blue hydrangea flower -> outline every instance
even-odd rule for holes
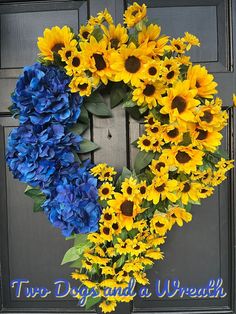
[[[65,72],[54,66],[45,66],[39,63],[36,63],[31,66],[25,67],[23,73],[17,82],[15,90],[12,96],[13,105],[12,106],[12,111],[19,116],[20,123],[30,123],[37,125],[43,125],[50,122],[50,123],[57,122],[69,126],[77,121],[80,114],[80,109],[83,99],[76,93],[71,93],[68,86],[70,79],[65,73]]]
[[[8,144],[6,158],[9,168],[13,173],[14,177],[34,187],[36,186],[43,187],[49,185],[55,175],[62,167],[67,167],[76,161],[72,150],[79,151],[79,145],[82,140],[82,138],[66,131],[64,126],[59,124],[55,124],[46,128],[40,126],[28,124],[23,124],[13,130],[10,134],[8,140]]]
[[[98,201],[97,179],[90,174],[88,170],[89,168],[89,160],[81,166],[77,162],[67,168],[65,168],[58,172],[58,175],[49,187],[42,191],[47,195],[47,199],[43,205],[44,210],[47,214],[48,218],[53,225],[54,226],[61,229],[63,235],[68,237],[73,233],[86,233],[98,231],[98,224],[101,213],[101,208]]]

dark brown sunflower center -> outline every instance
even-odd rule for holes
[[[104,175],[104,177],[109,177],[110,176],[110,172],[106,172]]]
[[[114,230],[118,230],[119,228],[119,227],[118,223],[114,223],[113,222],[112,227]]]
[[[201,189],[200,193],[201,192],[202,193],[206,193],[208,191],[205,189]]]
[[[185,99],[180,96],[177,96],[173,99],[171,107],[173,109],[177,108],[175,109],[177,109],[179,113],[183,113],[185,110],[187,105]]]
[[[143,194],[147,193],[146,192],[146,187],[144,186],[143,185],[140,189],[140,193]]]
[[[52,52],[58,53],[58,51],[62,49],[64,46],[64,44],[60,43],[58,43],[54,45],[51,50],[52,50]]]
[[[172,79],[174,76],[175,72],[174,71],[170,71],[170,73],[169,71],[166,77],[168,78],[166,79]]]
[[[152,76],[156,75],[157,71],[158,70],[154,67],[150,67],[148,71],[149,75],[153,75]]]
[[[175,44],[175,46],[177,49],[178,50],[182,49],[181,48],[178,44]]]
[[[153,125],[155,122],[153,118],[152,117],[148,119],[148,123],[149,125]]]
[[[188,154],[188,153],[181,151],[177,151],[179,152],[175,155],[177,156],[175,157],[178,162],[183,164],[188,162],[192,159],[191,158]]]
[[[146,146],[150,146],[151,143],[150,140],[146,139],[143,141],[143,145]]]
[[[86,261],[86,264],[90,266],[91,265],[93,264],[89,261]]]
[[[174,129],[168,132],[167,131],[167,135],[171,138],[174,138],[178,136],[179,135],[179,131],[178,128],[174,128]]]
[[[171,217],[176,219],[177,217],[174,212],[173,214],[172,212]]]
[[[88,39],[89,33],[88,31],[84,31],[82,34],[82,36],[84,39]]]
[[[209,175],[208,173],[204,175],[203,178],[203,179],[207,179]]]
[[[171,68],[171,64],[166,64],[165,67],[169,70]]]
[[[186,193],[189,192],[190,188],[191,188],[190,184],[186,182],[185,184],[184,182],[184,187],[182,191],[182,192]]]
[[[134,56],[130,56],[126,59],[125,64],[125,68],[128,72],[133,73],[134,73],[138,72],[141,66],[141,62],[140,61],[137,57]]]
[[[163,167],[165,167],[165,163],[161,162],[159,162],[155,165],[157,166],[155,167],[157,171],[161,171],[159,170]]]
[[[107,227],[104,227],[103,229],[103,233],[107,235],[109,235],[110,231],[111,230]]]
[[[196,82],[196,87],[199,88],[202,86],[200,84],[197,80]]]
[[[206,139],[208,135],[208,131],[203,130],[201,129],[197,129],[198,134],[199,133],[197,137],[198,140],[202,140]]]
[[[83,91],[84,89],[85,91],[88,86],[88,84],[86,83],[82,84],[80,84],[79,83],[78,88]]]
[[[118,41],[120,40],[116,38],[112,38],[110,42],[111,42],[111,48],[118,49],[120,41]]]
[[[159,228],[161,228],[165,225],[163,224],[158,221],[158,222],[155,223],[155,226]]]
[[[139,244],[138,246],[137,244],[134,248],[134,250],[139,250],[140,248]]]
[[[112,215],[108,213],[105,213],[104,218],[104,219],[109,221],[110,220],[112,219]]]
[[[125,200],[127,201],[125,201],[122,203],[120,208],[123,215],[125,216],[132,217],[133,215],[133,209],[134,203],[131,201]]]
[[[155,187],[155,190],[158,192],[163,192],[165,188],[165,187],[166,186],[164,182],[162,185]]]
[[[107,188],[103,188],[102,190],[102,194],[106,195],[109,194],[109,189]]]
[[[158,147],[159,145],[159,141],[157,141],[153,143],[153,145],[154,147]]]
[[[160,130],[159,129],[158,127],[155,127],[151,128],[151,130],[152,133],[156,133]]]
[[[106,63],[104,59],[102,54],[98,54],[97,53],[93,54],[93,57],[95,61],[95,65],[97,70],[100,71],[106,68]]]
[[[65,54],[65,57],[68,59],[71,55],[71,51],[67,51]]]
[[[132,189],[133,188],[129,187],[127,188],[127,192],[129,195],[132,194]]]
[[[136,10],[132,12],[132,16],[135,16],[138,12],[138,10]]]
[[[213,120],[213,116],[210,111],[204,111],[204,113],[203,117],[199,118],[202,120],[200,121],[204,121],[208,123],[209,123]]]
[[[147,84],[144,90],[143,89],[143,94],[146,96],[152,96],[155,92],[155,87],[151,84]]]
[[[72,61],[72,65],[75,67],[78,67],[80,64],[80,59],[78,57],[74,57]]]

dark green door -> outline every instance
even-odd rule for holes
[[[66,266],[60,266],[61,259],[66,250],[70,247],[70,243],[65,241],[58,230],[52,228],[43,214],[32,214],[32,202],[23,194],[24,186],[12,178],[6,167],[4,159],[4,149],[8,133],[17,123],[9,116],[7,108],[10,104],[10,94],[24,65],[33,63],[37,53],[36,40],[45,27],[69,25],[76,30],[80,24],[84,23],[89,15],[93,15],[107,7],[118,22],[122,21],[123,8],[129,4],[119,0],[59,1],[28,1],[22,2],[0,1],[1,40],[0,51],[0,123],[1,127],[0,140],[0,198],[1,283],[1,304],[2,312],[22,313],[51,312],[61,313],[70,312],[83,312],[70,297],[64,298],[55,298],[52,293],[45,299],[37,297],[33,299],[24,297],[16,298],[15,289],[10,287],[10,281],[17,278],[30,280],[30,286],[47,287],[53,291],[55,287],[54,282],[61,278],[69,278],[71,270]],[[234,204],[235,183],[232,171],[231,177],[216,190],[215,194],[200,206],[193,208],[193,221],[181,229],[176,228],[168,236],[167,243],[162,247],[165,254],[165,261],[158,262],[149,273],[152,295],[149,299],[136,298],[132,305],[126,304],[118,307],[116,314],[143,313],[235,313],[235,279],[235,246],[236,242]],[[233,52],[236,48],[236,0],[152,0],[144,1],[147,5],[149,18],[161,25],[163,33],[174,36],[182,35],[186,31],[197,35],[202,43],[201,48],[192,49],[192,59],[207,66],[210,71],[214,73],[219,84],[219,93],[226,105],[231,103],[231,95],[236,89],[236,82],[234,68],[235,60]],[[93,140],[103,148],[94,155],[95,162],[105,161],[119,169],[125,165],[132,167],[134,151],[127,145],[137,138],[142,127],[127,116],[122,108],[115,107],[113,119],[94,119],[92,132],[87,135],[93,134]],[[186,297],[158,298],[155,293],[155,283],[158,278],[163,286],[166,280],[179,279],[182,286],[195,287],[205,287],[210,279],[214,279],[223,278],[223,287],[227,294],[224,298],[215,298],[193,299]],[[236,134],[235,119],[231,111],[229,125],[225,131],[223,147],[230,152],[232,159],[235,152],[235,139],[232,134]]]

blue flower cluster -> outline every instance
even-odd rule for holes
[[[15,177],[31,186],[40,188],[46,196],[46,201],[42,206],[50,221],[54,226],[60,228],[65,236],[69,236],[73,233],[84,233],[93,232],[98,229],[98,223],[101,213],[101,208],[98,202],[97,180],[88,172],[91,167],[90,160],[80,165],[76,161],[75,155],[80,149],[82,137],[69,131],[68,127],[76,123],[80,115],[80,109],[83,99],[79,94],[71,94],[68,86],[70,79],[65,72],[54,66],[45,66],[39,63],[26,67],[19,79],[12,97],[13,104],[11,108],[15,116],[19,116],[20,126],[12,130],[9,136],[6,159],[9,167]]]

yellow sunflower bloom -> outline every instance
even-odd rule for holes
[[[165,87],[161,81],[151,82],[153,81],[144,81],[146,82],[141,82],[137,84],[132,94],[132,100],[138,104],[139,106],[146,105],[147,105],[149,109],[155,108],[157,105],[158,101],[161,97],[161,96],[165,91]]]
[[[206,198],[212,195],[214,191],[214,188],[206,185],[204,187],[203,185],[199,192],[199,198]],[[212,182],[211,183],[212,185]]]
[[[127,29],[121,26],[121,24],[115,25],[111,24],[113,25],[109,25],[109,28],[106,28],[106,27],[102,25],[101,27],[105,35],[105,39],[107,40],[107,45],[109,49],[114,49],[116,50],[120,48],[128,42],[128,36]]]
[[[145,131],[146,131],[148,135],[160,138],[162,136],[162,132],[163,132],[161,123],[158,121],[154,122],[154,123],[150,125],[151,124],[145,124]]]
[[[96,254],[97,254],[102,257],[105,257],[105,253],[103,249],[102,250],[101,246],[96,246],[94,250]]]
[[[101,224],[99,229],[101,234],[101,235],[104,239],[105,240],[109,242],[113,240],[113,230],[110,226]]]
[[[222,134],[216,131],[213,131],[211,132],[207,130],[204,130],[196,126],[194,131],[192,133],[191,131],[191,136],[193,145],[203,150],[205,149],[211,152],[214,152],[221,143],[222,138],[223,138]]]
[[[220,160],[215,166],[221,170],[223,170],[225,172],[233,168],[234,167],[233,162],[234,164],[234,160],[226,160],[225,158],[221,158]]]
[[[222,183],[223,181],[227,179],[226,174],[225,176],[225,171],[224,171],[220,169],[218,170],[213,173],[213,177],[211,183],[212,186],[216,186]]]
[[[150,283],[145,272],[134,272],[133,275],[135,279],[138,283],[142,285],[146,285]]]
[[[178,183],[177,181],[173,179],[169,179],[168,174],[162,175],[164,176],[154,178],[151,185],[149,186],[148,187],[148,193],[147,200],[152,201],[155,205],[159,203],[160,200],[165,200],[167,197],[170,201],[175,202],[178,198],[178,197],[176,193],[178,187]]]
[[[146,63],[148,63],[150,59],[148,56],[149,50],[143,45],[137,48],[134,43],[130,43],[128,47],[121,47],[119,53],[116,51],[112,53],[110,57],[110,62],[112,70],[115,71],[115,77],[114,77],[116,81],[123,81],[126,83],[132,82],[130,83],[135,86],[140,83],[140,80],[142,77],[144,69]]]
[[[91,78],[80,76],[74,76],[69,85],[70,88],[72,93],[74,93],[79,92],[80,96],[90,96],[92,91],[92,87],[93,87]]]
[[[99,304],[99,306],[101,309],[103,313],[108,313],[113,312],[116,308],[117,304],[116,301],[113,301],[105,300]]]
[[[113,24],[113,19],[111,15],[106,8],[105,10],[98,13],[97,16],[100,21],[103,22],[105,21],[106,22],[109,24]]]
[[[146,244],[143,242],[139,240],[138,241],[136,237],[135,239],[132,240],[132,244],[130,253],[132,257],[133,256],[138,256],[144,252],[145,252],[147,248],[147,244]]]
[[[167,215],[169,218],[172,226],[176,223],[181,227],[183,226],[183,222],[189,223],[192,219],[192,215],[185,210],[184,208],[178,207],[173,207],[168,210]]]
[[[82,53],[80,52],[76,52],[72,54],[71,57],[69,57],[66,63],[67,64],[65,67],[66,72],[68,76],[78,75],[84,71],[85,67],[84,61],[84,57]]]
[[[196,171],[197,167],[198,166],[203,164],[203,160],[204,152],[200,150],[192,148],[191,146],[172,146],[171,149],[167,149],[163,151],[164,156],[168,157],[169,155],[170,159],[170,163],[174,166],[177,167],[179,172],[182,171],[186,173],[190,173],[194,171]]]
[[[145,65],[145,67],[143,75],[143,79],[145,80],[154,82],[160,80],[161,68],[161,63],[157,60],[153,60],[149,62]]]
[[[163,138],[166,143],[171,143],[176,145],[183,141],[183,134],[186,130],[186,128],[182,126],[180,126],[176,123],[172,123],[174,124],[168,124],[163,126],[162,131],[163,129],[162,134]]]
[[[128,178],[127,178],[122,182],[121,186],[121,190],[124,196],[127,197],[128,200],[133,200],[133,198],[135,198],[139,197],[139,191],[137,183],[137,180],[132,177]]]
[[[102,181],[113,181],[113,177],[118,173],[114,170],[114,167],[109,167],[107,166],[103,168],[100,175],[98,177],[99,180]]]
[[[114,196],[115,200],[110,200],[108,201],[108,205],[115,210],[122,225],[124,227],[129,231],[133,228],[132,227],[134,220],[137,215],[145,210],[140,207],[139,200],[137,198],[130,201],[127,197],[120,193],[115,193]]]
[[[141,151],[145,151],[147,152],[152,150],[152,140],[150,136],[148,135],[143,134],[141,137],[139,137],[137,144]]]
[[[68,62],[69,58],[74,54],[78,53],[78,51],[75,44],[76,42],[77,41],[73,41],[68,45],[67,45],[60,50],[59,50],[58,54],[60,55],[62,61],[67,62]]]
[[[165,53],[166,52],[170,50],[168,49],[170,49],[168,44],[169,38],[169,36],[162,36],[160,37],[159,37],[157,41],[155,43],[155,47],[153,49],[153,55],[156,57],[162,57]]]
[[[132,259],[128,261],[124,264],[122,269],[127,272],[128,272],[128,273],[132,271],[134,272],[138,272],[144,269],[144,267],[139,261],[139,259],[133,260]]]
[[[93,167],[93,169],[92,167],[90,171],[92,175],[93,174],[95,176],[97,176],[101,174],[103,170],[107,167],[107,164],[105,163],[99,163],[99,164]]]
[[[164,258],[163,254],[158,247],[157,249],[153,250],[151,249],[146,252],[145,256],[151,258],[155,260],[163,259]]]
[[[156,247],[157,246],[161,245],[165,243],[165,238],[167,238],[162,236],[161,238],[160,236],[156,234],[151,234],[153,235],[150,235],[147,239],[149,245],[152,246]]]
[[[187,78],[190,82],[190,87],[193,88],[197,89],[197,95],[198,95],[204,98],[213,98],[213,95],[217,93],[217,90],[215,89],[218,84],[214,81],[214,77],[212,74],[208,74],[208,72],[206,68],[199,65],[196,65],[189,67],[187,74]]]
[[[143,230],[147,228],[147,222],[144,220],[140,220],[135,222],[134,221],[133,228],[134,229],[138,229],[139,232],[143,232]]]
[[[131,253],[132,247],[132,241],[130,239],[126,239],[124,242],[121,238],[119,238],[117,239],[118,243],[116,243],[114,247],[115,247],[115,248],[119,254],[120,255],[124,254]]]
[[[162,70],[162,80],[167,84],[174,84],[178,79],[180,72],[179,68],[174,68],[170,67],[172,68],[166,69],[166,68]]]
[[[159,100],[160,105],[162,105],[160,112],[163,114],[169,114],[171,123],[177,121],[180,125],[187,122],[195,122],[196,118],[193,112],[196,106],[200,104],[200,101],[194,98],[197,93],[196,89],[190,89],[190,81],[186,80],[182,82],[177,82],[175,86],[169,89],[168,88],[167,96]]]
[[[162,151],[162,147],[164,144],[164,143],[160,137],[160,139],[156,139],[156,137],[155,136],[151,136],[151,137],[152,142],[151,151],[156,152],[160,152]]]
[[[158,160],[152,160],[151,165],[149,166],[152,173],[156,175],[156,176],[160,176],[168,173],[169,169],[168,163],[163,158],[163,157]]]
[[[87,41],[89,40],[91,35],[94,30],[94,26],[88,24],[86,25],[81,25],[80,28],[79,32],[79,36],[82,41]]]
[[[71,276],[72,278],[73,279],[83,281],[88,279],[88,276],[86,274],[82,274],[81,272],[81,274],[77,272],[72,272]]]
[[[63,47],[70,46],[76,47],[78,41],[74,40],[73,41],[74,34],[71,32],[69,27],[67,26],[60,28],[57,26],[55,26],[51,28],[52,29],[47,28],[44,30],[43,37],[39,37],[38,40],[38,47],[40,51],[40,55],[44,57],[45,60],[53,61],[54,59],[53,53],[58,53]]]
[[[190,202],[193,201],[198,201],[199,199],[198,195],[201,188],[201,184],[200,183],[196,183],[189,181],[184,181],[179,183],[180,194],[180,198],[183,204],[186,205]]]
[[[171,227],[170,222],[166,215],[161,214],[157,214],[155,215],[154,215],[150,222],[150,228],[151,232],[156,233],[161,236],[165,235],[170,228]]]
[[[200,46],[200,42],[198,38],[194,35],[189,33],[190,32],[185,32],[185,35],[183,39],[186,43],[187,41],[187,45],[186,50],[190,50],[192,46],[198,46],[198,47]]]
[[[170,41],[170,50],[179,54],[183,54],[186,50],[187,47],[186,44],[185,44],[183,39],[179,38],[175,39],[174,39]]]
[[[114,276],[115,275],[115,271],[113,267],[107,266],[101,268],[102,274],[106,275],[110,275]]]
[[[233,106],[236,107],[236,95],[234,93],[233,96]]]
[[[104,39],[99,41],[99,42],[92,36],[90,36],[90,38],[88,42],[80,42],[80,46],[82,53],[84,57],[86,68],[88,70],[92,73],[94,80],[102,81],[105,86],[108,82],[108,79],[112,79],[112,71],[110,67],[110,59],[109,50],[107,50],[107,43]]]
[[[93,265],[89,260],[85,259],[83,259],[82,262],[82,267],[89,271],[91,271],[93,269]]]
[[[145,199],[147,196],[147,185],[146,181],[141,181],[138,185],[139,192],[142,199]]]
[[[128,26],[126,27],[130,28],[134,26],[146,17],[147,9],[146,5],[144,3],[141,7],[138,3],[135,2],[125,11],[124,16],[124,23]]]
[[[110,225],[112,221],[115,221],[116,220],[116,216],[114,210],[112,208],[106,207],[108,208],[103,209],[102,214],[100,218],[100,223],[103,223],[105,225]]]
[[[131,277],[130,278],[129,274],[125,271],[122,270],[118,272],[116,276],[116,280],[119,282],[127,282],[127,283],[129,282]]]
[[[107,182],[105,183],[104,183],[99,187],[98,192],[99,198],[102,200],[106,200],[111,199],[115,188],[113,185]]]
[[[156,41],[160,35],[161,31],[161,27],[155,24],[151,24],[147,26],[143,26],[141,31],[138,34],[138,41],[139,45],[140,45],[147,41]]]

